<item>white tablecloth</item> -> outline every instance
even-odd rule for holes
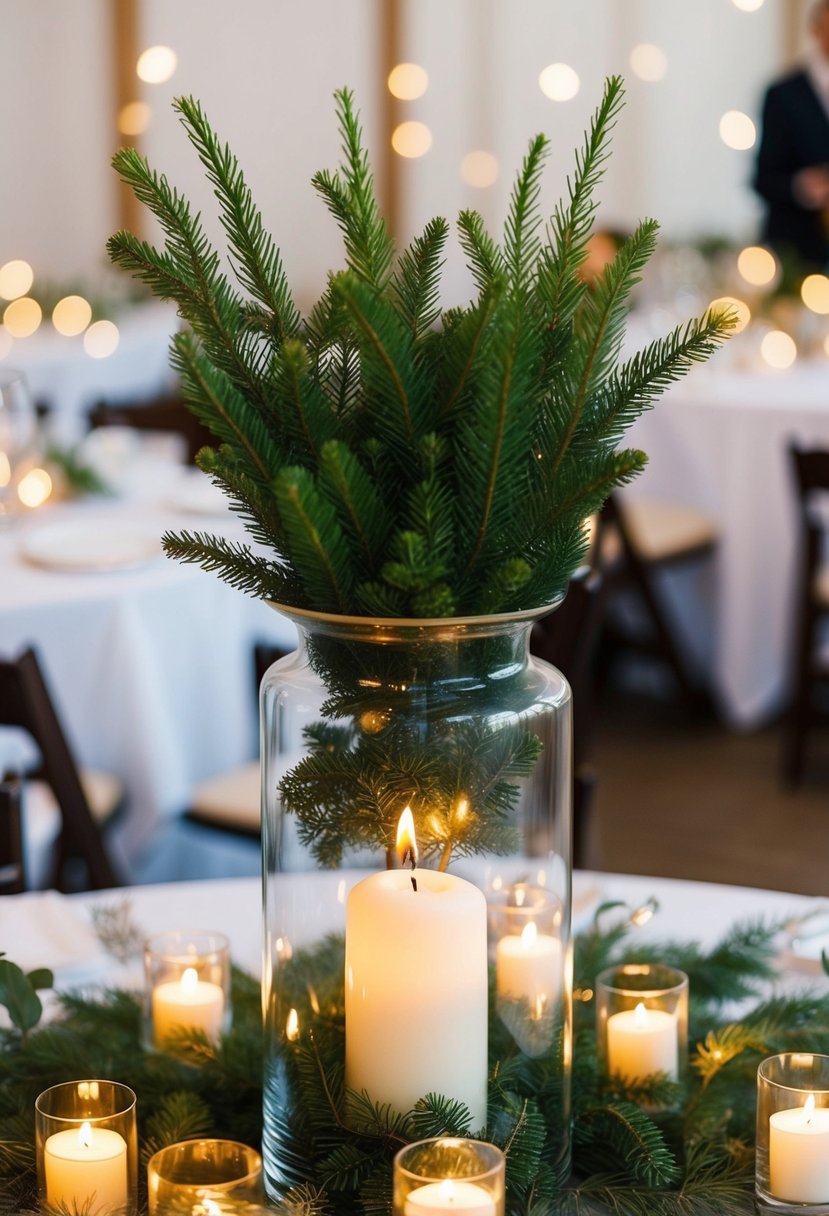
[[[137,568],[100,573],[61,572],[35,567],[20,555],[27,531],[64,521],[75,527],[124,525],[158,537],[169,527],[222,533],[241,539],[243,530],[230,513],[208,517],[184,514],[173,505],[178,482],[167,471],[168,488],[148,497],[118,501],[93,499],[31,515],[19,528],[0,534],[0,654],[11,655],[34,644],[80,763],[109,770],[125,783],[129,803],[120,838],[129,859],[136,856],[165,818],[186,807],[193,783],[255,757],[258,743],[252,645],[260,639],[292,647],[296,636],[294,626],[262,602],[250,598],[197,567],[169,560],[161,554]],[[159,877],[176,876],[168,867]]]
[[[86,982],[140,983],[140,970],[134,963],[122,968],[104,954],[91,929],[90,909],[97,906],[111,907],[128,898],[131,918],[146,935],[172,929],[198,927],[224,933],[229,938],[232,960],[257,976],[261,966],[261,885],[255,878],[142,886],[123,891],[64,896],[49,892],[0,899],[0,949],[25,970],[47,965],[55,970],[58,988]],[[621,899],[633,909],[655,896],[660,907],[651,920],[636,932],[633,940],[658,941],[669,939],[697,942],[710,948],[735,921],[750,918],[779,922],[804,915],[826,905],[813,898],[747,888],[647,877],[578,872],[574,876],[574,929],[585,928],[600,901]],[[781,966],[804,979],[820,977],[820,965],[803,950],[803,957],[781,956]]]
[[[786,449],[790,441],[829,446],[829,361],[800,361],[788,372],[751,373],[717,368],[716,362],[694,371],[630,429],[629,442],[649,453],[648,469],[624,493],[634,497],[672,500],[703,510],[718,522],[720,533],[713,588],[704,577],[695,584],[682,583],[682,593],[690,602],[679,606],[692,646],[710,669],[724,712],[737,728],[756,725],[780,708],[784,692],[792,622],[796,543],[795,490]]]
[[[34,400],[48,404],[52,409],[49,422],[50,434],[57,443],[72,443],[87,430],[86,413],[98,400],[129,401],[154,397],[168,391],[175,381],[169,362],[170,336],[179,328],[175,308],[166,304],[148,303],[113,317],[121,335],[117,349],[106,358],[92,358],[84,349],[82,336],[64,337],[45,322],[34,335],[24,339],[16,339],[4,359],[4,365],[22,370],[26,375]]]

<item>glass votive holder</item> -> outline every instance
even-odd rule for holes
[[[829,1213],[829,1056],[809,1053],[784,1053],[767,1058],[758,1066],[755,1185],[757,1204],[760,1210],[781,1213],[796,1213],[805,1216]]]
[[[635,1085],[658,1073],[673,1081],[683,1078],[687,1062],[688,1008],[688,977],[684,972],[663,964],[625,964],[606,969],[597,976],[595,988],[597,1027],[597,1047],[600,1064],[606,1076],[617,1077]]]
[[[162,1048],[177,1037],[195,1030],[201,1032],[210,1042],[217,1042],[220,1036],[229,1030],[231,1022],[230,962],[228,939],[216,932],[179,930],[157,934],[147,940],[144,949],[145,991],[144,1041],[148,1048]]]
[[[496,1007],[499,1016],[524,1054],[534,1058],[548,1051],[560,1029],[564,962],[561,940],[562,912],[561,902],[545,888],[518,882],[488,900],[488,929],[490,957],[494,961],[496,981]]]
[[[261,1183],[262,1160],[259,1153],[245,1144],[227,1140],[206,1139],[185,1141],[161,1149],[151,1157],[147,1166],[149,1216],[162,1216],[167,1209],[184,1210],[209,1210],[209,1200],[232,1194],[235,1201],[255,1203],[263,1198]]]
[[[138,1159],[135,1093],[125,1085],[106,1080],[83,1080],[58,1084],[41,1093],[35,1102],[35,1141],[39,1200],[43,1207],[90,1216],[131,1215],[137,1211],[137,1171]]]
[[[500,1149],[490,1143],[460,1138],[436,1138],[416,1142],[400,1150],[394,1159],[393,1182],[393,1216],[457,1216],[461,1212],[466,1216],[504,1216],[505,1198],[505,1157]]]

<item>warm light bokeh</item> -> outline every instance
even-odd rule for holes
[[[22,296],[8,304],[3,314],[3,323],[12,337],[23,338],[32,335],[40,325],[42,317],[42,311],[40,305],[32,297]]]
[[[25,295],[31,288],[34,276],[32,268],[25,260],[15,259],[4,264],[0,269],[0,298],[12,300]]]
[[[629,60],[632,72],[640,79],[647,82],[658,82],[666,75],[668,64],[667,57],[660,47],[649,43],[640,43],[632,49]]]
[[[746,12],[756,12],[763,4],[765,0],[732,0],[732,2],[737,9]]]
[[[755,125],[751,118],[742,111],[734,110],[728,110],[722,116],[719,123],[719,133],[722,140],[728,147],[734,150],[744,151],[753,147],[756,141],[756,130]]]
[[[88,301],[79,295],[70,295],[63,298],[57,302],[52,313],[52,323],[57,332],[65,336],[74,336],[83,332],[89,326],[92,316],[92,308]]]
[[[393,149],[397,154],[407,158],[417,158],[426,154],[432,146],[432,132],[426,124],[418,121],[407,121],[398,125],[393,132],[391,141]]]
[[[736,322],[731,332],[735,335],[743,331],[751,321],[751,311],[745,302],[736,297],[730,296],[723,296],[712,300],[708,307],[710,311],[730,311],[736,314]]]
[[[544,68],[539,75],[539,86],[543,94],[552,101],[567,101],[576,96],[580,87],[580,80],[578,74],[570,65],[563,63],[553,63]]]
[[[177,65],[177,55],[173,49],[164,45],[157,45],[145,49],[139,57],[136,66],[136,72],[139,78],[146,83],[156,84],[163,83],[170,79],[175,72]]]
[[[806,277],[801,285],[801,297],[805,306],[815,313],[823,315],[829,314],[829,277],[822,274],[811,274]]]
[[[462,160],[460,170],[462,179],[469,185],[479,188],[485,188],[491,186],[498,178],[499,167],[496,157],[490,152],[483,150],[475,150],[466,154]]]
[[[427,91],[429,82],[427,71],[421,65],[414,63],[399,63],[391,71],[387,79],[387,87],[392,95],[401,100],[414,100],[420,97]]]
[[[761,355],[768,366],[776,370],[784,370],[788,368],[794,363],[797,356],[797,349],[794,340],[785,331],[775,330],[765,334],[761,344]]]
[[[91,357],[101,359],[110,356],[117,348],[120,339],[120,335],[117,327],[112,321],[102,320],[94,323],[86,330],[83,340],[85,350]]]
[[[750,246],[743,249],[738,256],[737,263],[738,271],[745,282],[753,286],[766,286],[771,283],[777,272],[777,262],[773,254],[762,246]]]
[[[151,117],[151,107],[144,101],[133,101],[124,105],[119,111],[117,122],[118,129],[123,135],[136,136],[145,132],[149,125]]]
[[[22,504],[27,507],[35,508],[43,504],[50,496],[52,489],[52,478],[46,470],[41,468],[32,468],[22,477],[17,487],[17,495]]]

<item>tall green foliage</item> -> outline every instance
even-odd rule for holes
[[[594,194],[609,152],[609,138],[622,102],[622,81],[611,77],[576,160],[567,195],[542,228],[541,187],[548,142],[542,134],[532,140],[514,186],[500,244],[472,210],[461,213],[457,228],[477,292],[467,306],[440,312],[440,271],[450,226],[436,217],[397,259],[378,206],[351,92],[336,93],[344,161],[335,172],[319,171],[312,181],[343,233],[346,261],[307,318],[299,316],[279,257],[232,151],[218,140],[197,101],[180,98],[175,108],[215,190],[232,277],[186,200],[133,149],[120,150],[113,161],[120,175],[158,218],[165,238],[159,249],[122,230],[108,243],[112,259],[176,305],[188,328],[174,340],[173,358],[190,407],[219,440],[218,451],[203,451],[198,463],[229,496],[255,539],[272,557],[204,535],[167,534],[164,544],[170,556],[201,564],[252,595],[331,612],[406,617],[435,617],[530,609],[556,600],[584,553],[583,520],[645,465],[643,452],[617,447],[626,427],[694,362],[707,358],[731,327],[728,316],[709,313],[620,364],[619,354],[630,293],[655,245],[656,224],[644,221],[591,288],[579,276],[595,214]]]

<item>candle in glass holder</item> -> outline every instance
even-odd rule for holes
[[[45,1141],[43,1162],[47,1203],[54,1207],[65,1205],[71,1212],[89,1206],[93,1210],[103,1212],[122,1208],[127,1204],[128,1190],[127,1146],[125,1139],[116,1131],[99,1127],[93,1128],[89,1122],[84,1122],[81,1126],[54,1133]]]
[[[663,1010],[648,1008],[640,1001],[633,1010],[625,1010],[611,1015],[607,1021],[607,1057],[609,1074],[621,1076],[635,1082],[657,1073],[665,1073],[670,1079],[676,1079],[678,1074],[678,1040],[676,1019],[673,1014]]]
[[[404,1212],[406,1216],[451,1216],[455,1213],[463,1213],[463,1216],[496,1216],[496,1202],[492,1195],[482,1186],[461,1180],[446,1179],[439,1182],[432,1182],[410,1191],[406,1199]]]
[[[505,1200],[505,1160],[503,1152],[494,1145],[467,1139],[446,1137],[416,1142],[400,1150],[395,1158],[393,1172],[393,1211],[395,1216],[504,1216]]]
[[[217,1041],[221,1033],[224,1010],[224,995],[221,987],[209,981],[200,980],[196,968],[188,967],[183,972],[180,979],[160,984],[152,990],[152,1018],[155,1042],[158,1046],[178,1032],[188,1029],[200,1029],[211,1041]]]
[[[769,1168],[770,1190],[774,1197],[789,1203],[814,1204],[829,1204],[829,1108],[816,1108],[814,1096],[810,1094],[802,1106],[777,1111],[769,1117]]]
[[[501,937],[496,946],[496,989],[499,997],[514,1000],[527,1000],[532,1012],[541,1012],[549,1006],[557,989],[559,975],[561,967],[561,948],[559,940],[547,934],[539,933],[535,921],[529,921],[524,927],[520,934],[512,934]]]

